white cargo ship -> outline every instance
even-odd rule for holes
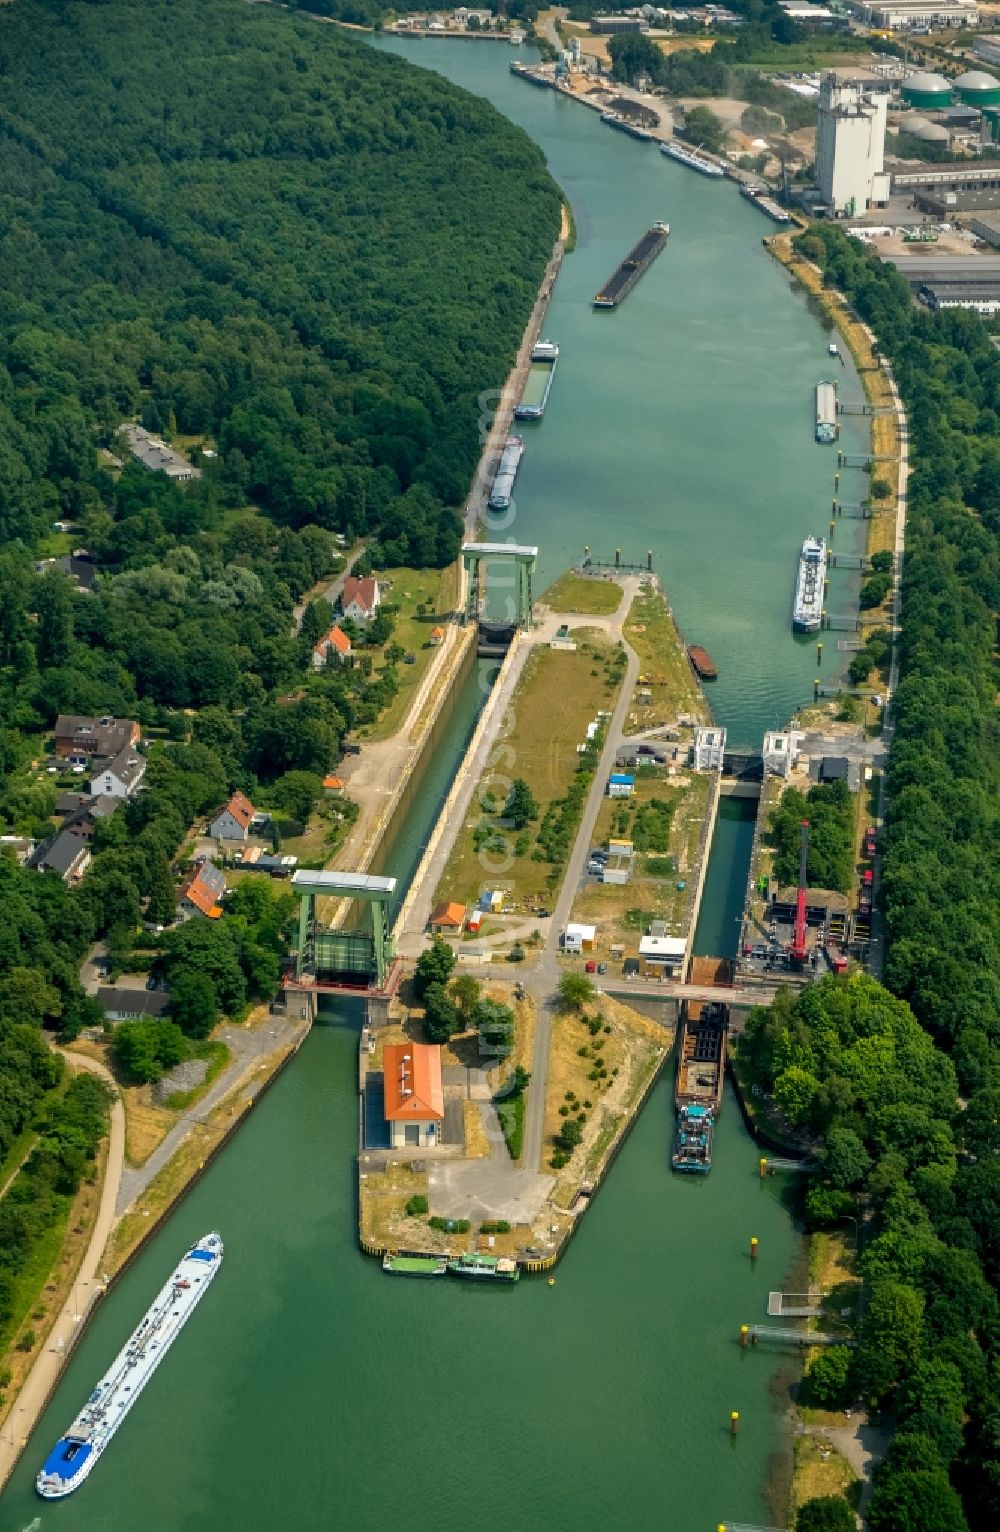
[[[673,140],[661,145],[661,153],[709,177],[720,178],[724,175],[723,168],[705,155],[690,147]]]
[[[803,543],[800,555],[793,610],[793,629],[802,632],[812,632],[821,629],[827,562],[827,549],[824,539],[809,537]]]
[[[130,1409],[219,1270],[223,1257],[223,1243],[219,1232],[211,1232],[187,1252],[70,1427],[50,1453],[36,1479],[37,1492],[45,1499],[64,1498],[73,1492],[91,1472]]]
[[[510,506],[514,484],[525,448],[523,438],[513,434],[507,437],[501,453],[489,500],[489,509],[497,511],[507,510]]]

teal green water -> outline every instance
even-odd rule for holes
[[[392,1279],[355,1251],[352,1158],[356,1143],[355,1031],[346,1027],[317,1027],[300,1056],[111,1296],[87,1333],[4,1498],[0,1523],[7,1532],[41,1517],[41,1532],[60,1525],[80,1532],[194,1532],[224,1527],[250,1532],[340,1527],[366,1532],[402,1524],[448,1532],[506,1532],[513,1527],[561,1532],[629,1527],[645,1532],[708,1532],[723,1516],[764,1521],[759,1491],[775,1441],[766,1356],[740,1353],[738,1325],[762,1313],[768,1287],[779,1286],[793,1247],[787,1220],[769,1184],[756,1180],[754,1152],[731,1099],[720,1121],[715,1169],[705,1182],[672,1177],[665,1166],[671,1114],[669,1085],[661,1081],[550,1289],[543,1279],[502,1291]],[[227,1242],[223,1271],[88,1482],[64,1506],[39,1503],[30,1486],[41,1455],[69,1421],[187,1242],[217,1223]],[[728,1434],[729,1410],[739,1409],[744,1427],[734,1449]],[[751,1233],[760,1239],[762,1255],[754,1270],[746,1257]]]
[[[601,123],[596,112],[511,76],[508,61],[524,52],[460,42],[385,40],[380,46],[440,72],[488,98],[536,139],[573,207],[578,245],[564,263],[542,332],[562,349],[544,419],[516,426],[528,444],[516,486],[515,515],[497,535],[540,546],[538,586],[549,583],[589,545],[594,556],[640,561],[651,548],[687,641],[705,644],[721,673],[710,694],[718,721],[729,728],[731,744],[759,744],[763,729],[783,726],[796,707],[812,699],[816,642],[791,635],[790,618],[798,551],[805,536],[828,531],[837,450],[813,442],[815,383],[834,374],[849,408],[862,399],[857,376],[827,354],[827,335],[761,242],[774,227],[729,184],[711,181]],[[589,301],[646,228],[659,218],[671,223],[669,244],[617,311],[593,312]],[[829,610],[843,610],[854,574],[832,572]],[[858,419],[845,417],[842,447],[865,452],[868,435]],[[863,522],[842,520],[834,546],[847,553],[863,538]],[[866,481],[861,470],[849,470],[840,481],[843,501],[862,500]],[[828,634],[824,671],[835,669],[836,639]],[[502,261],[503,229],[486,230]]]
[[[60,1526],[86,1532],[192,1532],[231,1526],[250,1532],[337,1527],[370,1532],[405,1523],[451,1532],[536,1532],[700,1532],[725,1519],[771,1523],[766,1491],[782,1442],[768,1356],[738,1350],[738,1325],[762,1316],[768,1290],[786,1278],[799,1245],[772,1183],[757,1180],[755,1151],[731,1099],[720,1122],[714,1171],[705,1181],[669,1175],[670,1083],[661,1081],[550,1286],[532,1280],[501,1292],[390,1279],[355,1249],[356,1016],[322,1027],[110,1296],[83,1340],[1,1503],[0,1530]],[[759,245],[769,226],[727,186],[717,187],[602,125],[582,109],[512,79],[502,47],[425,42],[410,56],[443,69],[492,99],[536,136],[572,201],[581,241],[560,279],[546,329],[564,348],[544,422],[529,428],[513,535],[540,544],[543,577],[553,577],[589,541],[595,553],[640,558],[651,545],[687,636],[708,646],[722,671],[712,702],[734,737],[750,744],[809,694],[815,651],[787,631],[797,544],[824,526],[834,457],[812,444],[812,386],[829,370],[824,333]],[[225,1269],[89,1481],[66,1505],[41,1505],[32,1477],[188,1241],[217,1224],[227,1240]],[[745,823],[725,812],[714,845],[697,949],[732,951],[749,846]],[[617,314],[593,315],[588,299],[643,229],[658,216],[672,222],[670,245]],[[389,863],[403,877],[417,855],[475,707],[469,689]],[[746,1257],[751,1234],[762,1242],[756,1270]],[[731,1409],[743,1420],[736,1443],[727,1434]]]
[[[695,954],[728,957],[736,955],[754,832],[757,801],[725,796],[720,801],[693,947]]]

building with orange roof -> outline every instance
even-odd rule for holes
[[[385,1118],[389,1126],[391,1148],[420,1148],[437,1147],[441,1140],[441,1128],[444,1118],[444,1103],[440,1046],[406,1042],[399,1044],[386,1044],[383,1050]]]
[[[323,787],[325,795],[336,797],[342,795],[345,787],[344,780],[335,775],[329,774],[323,778]]]
[[[435,906],[430,918],[429,925],[432,930],[448,930],[460,932],[464,924],[466,912],[465,903],[446,901]]]
[[[350,638],[338,625],[334,625],[324,637],[314,646],[312,654],[312,667],[318,671],[324,669],[332,656],[342,664],[352,656],[352,646]]]
[[[248,838],[250,825],[255,813],[253,806],[243,793],[238,791],[233,793],[229,801],[210,824],[209,832],[213,839],[245,842]]]
[[[185,878],[180,887],[178,898],[181,912],[186,915],[200,914],[212,919],[218,919],[222,913],[221,901],[226,891],[226,882],[223,872],[210,861],[202,861]]]
[[[439,625],[434,627],[431,632],[429,641],[432,646],[439,646],[445,640],[445,628]]]

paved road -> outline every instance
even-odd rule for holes
[[[281,1048],[295,1043],[308,1029],[308,1021],[272,1016],[256,1028],[225,1026],[216,1035],[216,1039],[225,1042],[234,1056],[195,1107],[182,1115],[142,1166],[125,1168],[121,1174],[116,1206],[117,1217],[123,1215],[140,1196],[181,1145],[195,1126],[205,1121],[223,1098],[246,1079],[248,1096],[255,1096],[262,1080],[247,1078],[257,1072],[263,1058]]]
[[[365,550],[365,544],[361,543],[353,548],[346,556],[344,564],[340,572],[332,583],[318,594],[334,607],[343,589],[344,583]],[[309,600],[318,599],[315,594],[309,593],[306,598],[293,607],[293,635],[298,635],[305,607]]]
[[[74,1067],[83,1069],[103,1079],[116,1092],[111,1106],[107,1162],[97,1215],[88,1245],[71,1291],[46,1341],[45,1349],[39,1354],[18,1394],[4,1427],[4,1435],[0,1439],[0,1487],[6,1482],[49,1397],[77,1337],[82,1319],[104,1288],[100,1275],[102,1258],[115,1221],[115,1209],[125,1150],[125,1119],[123,1105],[111,1075],[98,1061],[76,1054],[65,1055]]]

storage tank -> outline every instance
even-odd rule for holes
[[[901,88],[902,99],[907,105],[920,108],[939,109],[951,104],[952,92],[949,82],[939,75],[926,72],[918,72],[904,79]]]
[[[961,101],[971,106],[982,108],[988,105],[1000,104],[1000,81],[983,71],[975,70],[965,72],[957,78],[954,84]]]
[[[1000,142],[1000,106],[985,108],[982,115],[982,136],[984,140],[988,140],[995,144]]]
[[[948,144],[950,137],[949,130],[942,124],[925,121],[922,126],[910,130],[913,136],[925,142]]]

